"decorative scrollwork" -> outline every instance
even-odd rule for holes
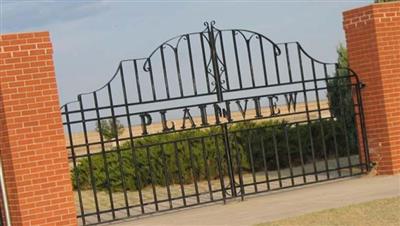
[[[281,55],[281,50],[279,46],[275,43],[265,36],[259,33],[247,30],[240,30],[235,29],[231,30],[235,36],[238,35],[239,35],[244,39],[247,44],[249,44],[252,38],[253,40],[254,36],[256,39],[261,39],[265,40],[273,46],[274,50],[274,54],[277,56]],[[245,32],[250,34],[252,34],[248,37],[243,33]],[[228,30],[220,30],[223,31],[230,31]]]
[[[261,41],[264,40],[273,46],[275,56],[281,55],[281,50],[278,45],[262,34],[248,30],[238,29],[220,29],[216,27],[215,28],[216,22],[212,20],[203,23],[205,27],[204,31],[188,33],[176,36],[163,42],[146,57],[144,58],[132,59],[132,61],[138,62],[144,60],[143,64],[137,66],[142,67],[144,72],[149,72],[149,76],[152,76],[153,71],[157,65],[152,65],[152,58],[156,53],[163,55],[162,51],[169,49],[168,51],[173,51],[173,54],[177,55],[179,50],[184,42],[188,43],[191,39],[190,35],[196,36],[200,36],[202,45],[205,49],[204,53],[209,56],[204,56],[206,63],[205,71],[208,77],[214,82],[213,84],[215,87],[215,81],[220,81],[219,89],[225,90],[229,89],[229,82],[226,63],[222,51],[223,36],[222,32],[231,32],[235,35],[241,36],[245,40],[248,45],[254,38]],[[116,76],[115,74],[107,84],[109,84]],[[205,40],[207,44],[203,44]],[[119,70],[115,73],[118,74]],[[299,48],[303,51],[301,47]]]
[[[150,72],[151,68],[150,63],[150,58],[147,58],[143,65],[143,71],[148,72]]]
[[[210,50],[208,58],[206,65],[206,72],[208,76],[212,78],[211,85],[214,86],[212,92],[220,92],[228,89],[222,85],[227,83],[222,77],[226,71],[225,67],[225,62],[222,60],[217,52],[217,43],[222,39],[221,30],[215,28],[215,21],[210,22],[204,22],[204,25],[207,26],[207,31],[208,35],[203,34],[203,36],[207,41],[211,49]],[[219,91],[216,89],[220,89]],[[219,84],[216,83],[219,82]]]
[[[207,27],[210,26],[214,26],[216,24],[215,20],[211,20],[210,22],[207,21],[203,23],[205,27],[206,25]]]

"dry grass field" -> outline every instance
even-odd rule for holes
[[[357,204],[335,209],[330,209],[295,217],[268,223],[254,225],[257,226],[400,226],[400,197],[393,197],[395,198],[390,198],[378,200]]]
[[[272,119],[277,120],[284,120],[289,122],[300,121],[305,121],[307,118],[307,114],[303,112],[305,112],[305,103],[298,103],[296,106],[296,111],[299,114],[294,114],[290,115],[273,117]],[[316,102],[308,102],[308,107],[310,119],[317,119],[319,115],[318,114],[318,107]],[[85,145],[85,137],[83,132],[76,132],[72,134],[74,146],[79,145]],[[95,143],[100,141],[100,136],[98,132],[94,131],[88,131],[87,135],[88,143]],[[153,122],[153,124],[149,125],[147,129],[149,134],[161,132],[162,128],[161,123]],[[99,145],[91,144],[89,147],[89,152],[92,153],[101,152],[101,146]],[[242,120],[243,118],[240,112],[236,111],[231,113],[232,121]],[[74,150],[75,154],[78,155],[87,153],[87,149],[83,146],[84,147],[75,147]],[[254,109],[248,109],[246,113],[246,119],[251,119],[255,117],[255,113]],[[321,110],[321,118],[328,118],[331,116],[329,110]],[[320,101],[320,109],[327,109],[329,108],[327,99],[323,101]],[[123,133],[119,136],[120,139],[129,138],[129,130],[126,128]],[[280,110],[280,114],[287,114],[288,112],[287,106],[277,106]],[[173,119],[168,121],[173,121],[179,128],[182,123],[182,119]],[[192,117],[197,126],[201,124],[201,117]],[[141,126],[137,125],[132,127],[132,131],[141,131]],[[213,124],[215,120],[215,116],[211,115],[208,118],[210,124]],[[116,142],[110,142],[105,144],[106,149],[112,147]],[[263,114],[268,115],[269,109],[263,108],[262,110]],[[68,133],[66,133],[67,146],[69,146],[69,140]],[[270,119],[264,119],[267,120],[272,120]],[[70,148],[68,151],[71,152]],[[224,121],[223,119],[220,120]]]

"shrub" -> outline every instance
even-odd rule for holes
[[[114,191],[120,191],[123,187],[123,182],[128,190],[137,190],[153,183],[160,186],[179,183],[191,183],[195,180],[218,179],[220,169],[223,175],[227,175],[227,165],[223,135],[219,128],[185,131],[168,134],[157,135],[136,139],[133,149],[129,141],[122,144],[119,150],[115,148],[92,156],[81,159],[72,174],[74,188],[78,188],[78,182],[81,189],[87,189],[93,186],[91,178],[98,189],[105,189],[109,187]],[[315,159],[324,159],[323,142],[324,141],[328,157],[335,156],[335,146],[332,132],[336,130],[336,146],[340,156],[347,156],[346,141],[343,131],[344,127],[339,121],[325,120],[308,124],[300,124],[294,125],[279,121],[270,121],[237,123],[229,128],[229,137],[234,172],[238,172],[238,161],[243,171],[251,171],[253,165],[255,171],[264,170],[264,156],[268,170],[277,170],[276,158],[279,158],[279,168],[285,168],[289,166],[289,152],[292,166],[297,166],[301,164],[300,147],[303,154],[304,164],[312,161],[311,143],[313,148]],[[349,145],[351,153],[356,153],[355,145]],[[355,144],[354,140],[349,140],[348,144]],[[163,148],[159,148],[161,143]]]
[[[117,119],[113,120],[114,119],[110,119],[106,120],[101,120],[99,124],[98,122],[96,125],[96,131],[100,133],[106,141],[108,141],[114,139],[118,136],[122,135],[122,134],[124,131],[124,126]]]
[[[351,81],[349,76],[348,63],[348,56],[347,49],[343,45],[339,45],[337,49],[338,58],[337,61],[337,65],[338,65],[334,79],[330,80],[327,85],[328,96],[329,104],[331,111],[332,116],[336,118],[339,124],[343,124],[347,128],[343,132],[347,135],[347,139],[351,141],[356,139],[355,114],[354,107]],[[355,143],[350,143],[349,141],[350,148],[355,149]]]

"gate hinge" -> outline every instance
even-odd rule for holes
[[[358,84],[359,89],[362,89],[366,87],[366,84],[360,81]]]

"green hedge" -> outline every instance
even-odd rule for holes
[[[80,159],[76,168],[72,172],[74,189],[78,188],[78,182],[81,189],[87,189],[92,187],[92,176],[97,189],[107,189],[109,185],[112,190],[117,191],[122,190],[124,180],[126,189],[131,190],[150,185],[152,181],[157,185],[163,186],[167,184],[184,183],[191,183],[195,180],[214,179],[219,177],[218,169],[222,171],[223,175],[227,175],[227,168],[223,136],[219,128],[187,131],[151,136],[135,140],[134,156],[129,142],[123,143],[119,150],[113,149],[107,151],[103,154],[98,154]],[[347,156],[347,149],[353,154],[357,154],[356,141],[353,134],[347,134],[347,144],[343,124],[336,121],[326,120],[307,124],[290,125],[284,122],[273,121],[237,123],[229,128],[230,144],[232,152],[233,165],[235,172],[239,171],[237,165],[239,160],[243,171],[251,171],[251,161],[249,145],[251,146],[254,169],[258,171],[264,169],[264,156],[269,170],[276,170],[275,143],[278,155],[280,168],[287,168],[289,164],[288,149],[290,153],[292,166],[297,166],[301,164],[301,160],[299,152],[301,147],[304,163],[310,163],[313,159],[311,149],[313,143],[315,159],[324,159],[323,142],[324,140],[328,159],[335,156],[335,148],[333,132],[335,130],[337,143],[336,147],[340,156]],[[164,143],[164,153],[160,148],[159,143]],[[106,167],[110,176],[107,181]],[[265,150],[264,154],[261,143],[261,138]],[[189,145],[188,138],[190,138],[190,150]],[[92,170],[93,176],[89,175]],[[218,162],[222,163],[218,167]]]

